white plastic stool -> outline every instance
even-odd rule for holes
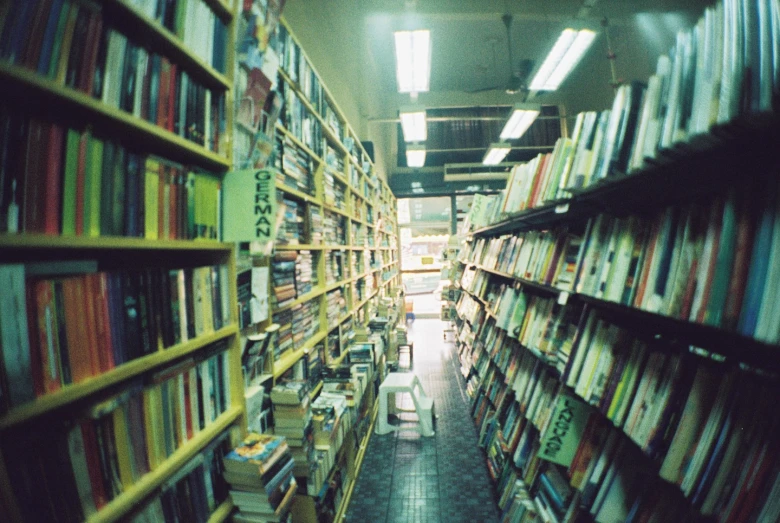
[[[381,435],[400,430],[417,430],[422,436],[429,437],[434,436],[433,421],[433,400],[426,396],[416,375],[412,373],[402,373],[390,372],[379,387],[379,406],[378,419],[375,430],[376,434]],[[410,393],[419,421],[415,426],[393,426],[388,423],[388,395],[396,393]]]

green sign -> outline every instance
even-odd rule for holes
[[[590,407],[580,400],[567,394],[560,394],[551,420],[541,440],[541,445],[538,456],[543,459],[568,467],[572,462],[578,447],[590,413]]]
[[[223,239],[227,242],[258,242],[262,244],[272,245],[275,238],[277,221],[277,208],[275,184],[276,174],[272,169],[248,169],[227,173],[222,184],[223,190]]]

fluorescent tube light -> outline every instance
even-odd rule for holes
[[[483,159],[482,163],[485,165],[495,165],[502,162],[502,161],[511,150],[511,145],[507,143],[492,143],[490,146]]]
[[[578,31],[568,28],[563,31],[530,84],[530,90],[535,91],[555,91],[566,77],[578,63],[595,38],[596,33],[589,30],[582,30]]]
[[[427,138],[427,130],[426,113],[424,109],[416,108],[401,108],[400,113],[400,119],[405,142],[424,142]]]
[[[540,110],[539,106],[530,107],[516,104],[511,114],[500,135],[501,140],[516,139],[521,137],[540,114]]]
[[[425,162],[426,152],[426,148],[422,145],[407,145],[406,150],[407,166],[413,168],[418,168],[423,166]]]
[[[430,30],[416,30],[414,31],[399,31],[394,33],[396,58],[398,90],[401,93],[429,92],[430,66]]]

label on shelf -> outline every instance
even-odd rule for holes
[[[569,203],[563,203],[565,204],[560,204],[555,207],[555,213],[558,214],[563,214],[568,212],[569,210]]]

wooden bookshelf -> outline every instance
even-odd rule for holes
[[[147,145],[151,152],[158,153],[175,160],[197,164],[212,170],[223,171],[231,167],[228,159],[176,134],[119,109],[105,104],[84,93],[56,83],[24,68],[0,62],[0,80],[10,90],[34,97],[55,113],[62,109],[63,105],[80,112],[81,117],[116,133],[126,133],[139,143]]]
[[[234,505],[231,498],[229,498],[219,505],[211,515],[207,523],[221,523],[227,520],[233,511]]]
[[[138,36],[140,40],[150,44],[155,50],[181,64],[196,78],[213,89],[227,90],[232,86],[232,82],[223,74],[217,71],[186,47],[182,41],[156,20],[151,19],[129,0],[99,0],[103,3],[105,15],[112,21],[114,26],[120,26]],[[226,17],[219,12],[225,8],[220,1],[211,1],[212,8],[221,19]],[[213,7],[219,5],[219,10]]]
[[[93,261],[100,271],[225,265],[228,281],[223,283],[229,314],[218,330],[123,363],[110,370],[12,407],[0,417],[0,501],[3,521],[24,521],[27,508],[15,497],[8,462],[18,467],[26,464],[3,459],[13,441],[42,426],[63,427],[74,419],[78,422],[85,412],[107,398],[126,391],[129,385],[179,363],[202,357],[215,342],[225,345],[221,361],[232,380],[218,385],[231,400],[215,419],[106,505],[86,519],[89,523],[124,521],[138,508],[153,500],[176,473],[226,430],[246,424],[241,373],[236,291],[235,246],[214,240],[148,240],[144,238],[107,236],[93,237],[0,232],[0,258],[5,263],[31,264],[35,262],[50,264],[56,273],[56,263]],[[7,104],[26,118],[38,118],[81,133],[86,130],[129,151],[153,155],[222,177],[231,166],[231,151],[220,154],[81,91],[22,67],[3,61],[0,65],[0,77]],[[230,0],[204,0],[225,24],[226,73],[221,73],[200,58],[173,33],[149,17],[130,0],[97,0],[104,28],[119,28],[133,43],[170,60],[202,87],[225,97],[226,108],[232,108],[234,30],[234,9]],[[211,522],[226,521],[233,508],[229,501],[219,506],[211,516]],[[219,135],[219,150],[231,142],[231,116],[226,116],[227,131]],[[64,489],[51,483],[41,486],[41,496],[60,495]],[[67,454],[57,470],[71,465]],[[52,430],[51,437],[64,437],[64,431]],[[149,445],[150,431],[143,435],[145,445]],[[60,60],[73,60],[66,50]],[[80,320],[90,313],[79,311]],[[43,503],[58,503],[41,497]],[[64,160],[59,175],[64,176]],[[157,93],[142,93],[150,97]]]
[[[234,335],[238,332],[236,325],[230,325],[218,331],[155,353],[125,363],[107,372],[88,379],[80,383],[65,386],[57,392],[50,393],[37,398],[33,401],[12,410],[0,417],[0,430],[6,429],[65,406],[87,397],[97,392],[119,384],[133,377],[144,373],[191,354],[206,346]]]
[[[125,515],[137,505],[138,501],[145,498],[164,483],[171,475],[199,453],[208,443],[233,424],[244,414],[243,408],[233,407],[222,414],[212,423],[179,448],[162,464],[154,470],[143,476],[140,480],[94,515],[86,520],[89,523],[110,522],[118,520]]]

